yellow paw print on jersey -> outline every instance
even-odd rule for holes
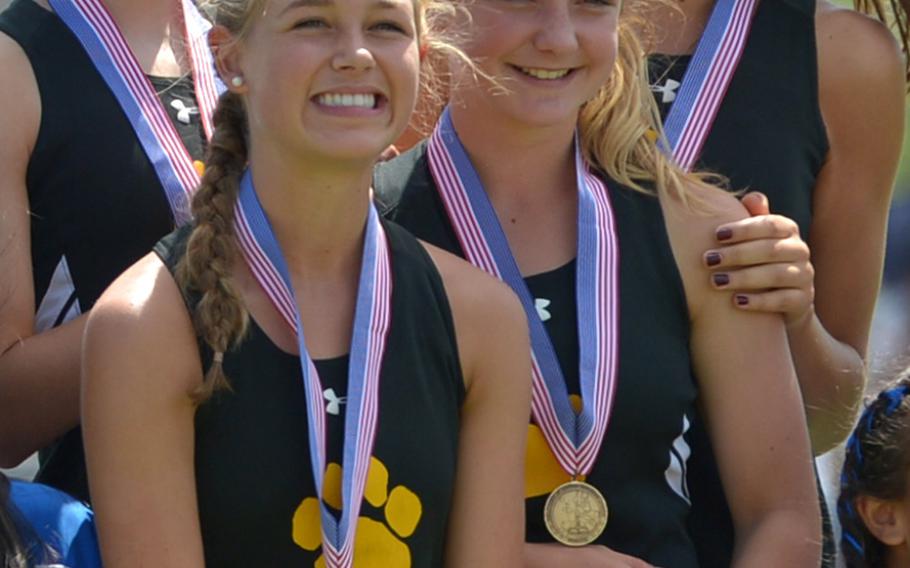
[[[540,428],[534,424],[528,424],[526,459],[525,482],[526,487],[525,494],[526,498],[538,497],[550,494],[559,486],[571,480],[571,476],[560,466],[555,456],[546,441]],[[582,402],[580,397],[576,395],[571,395],[570,400],[576,412],[580,411]],[[585,476],[578,476],[581,481],[585,481]]]
[[[385,522],[380,522],[365,516],[358,517],[354,548],[354,567],[359,568],[411,568],[411,552],[404,540],[410,537],[416,529],[422,516],[422,504],[417,495],[406,487],[399,485],[388,491],[389,472],[381,461],[372,457],[365,489],[363,508],[371,506],[382,511]],[[297,509],[293,518],[292,531],[294,542],[303,549],[315,552],[321,547],[321,524],[318,500],[313,496],[304,500]],[[324,480],[324,497],[327,504],[337,510],[341,510],[341,491],[342,469],[337,463],[329,463]],[[314,563],[314,568],[325,568],[325,558],[321,554]]]

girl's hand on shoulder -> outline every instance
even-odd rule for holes
[[[527,543],[526,548],[526,568],[534,568],[548,566],[558,566],[562,568],[654,568],[651,564],[634,557],[619,553],[601,545],[594,545],[579,547],[570,547],[554,543]]]
[[[758,192],[752,192],[742,197],[742,202],[752,217],[719,226],[715,233],[718,246],[705,252],[703,256],[704,265],[711,270],[711,286],[718,291],[734,291],[733,302],[740,309],[783,314],[788,326],[797,324],[813,314],[814,294],[814,268],[811,262],[809,246],[801,238],[797,224],[792,219],[770,213],[766,196]]]

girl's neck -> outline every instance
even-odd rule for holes
[[[653,53],[671,55],[684,55],[693,53],[702,34],[715,4],[715,0],[682,0],[671,6],[660,3],[648,12],[647,16],[654,32],[654,40],[650,50]]]
[[[189,71],[185,62],[186,52],[182,11],[182,3],[178,0],[106,0],[105,3],[143,70],[146,74],[165,77],[178,77]]]
[[[182,14],[182,4],[177,0],[102,0],[136,57],[144,74],[162,77],[179,77],[189,71],[185,63],[185,52]],[[33,0],[40,6],[50,11],[51,7],[48,0]]]
[[[328,160],[294,160],[282,159],[279,152],[264,150],[258,153],[254,149],[251,155],[251,167],[255,188],[293,276],[304,279],[325,274],[348,274],[359,270],[368,209],[371,197],[369,190],[373,163],[325,165]]]
[[[452,115],[453,123],[474,165],[494,209],[519,269],[525,276],[546,272],[563,265],[576,256],[577,214],[578,208],[574,145],[575,117],[570,117],[565,124],[542,127],[518,124],[497,112],[484,112],[489,109],[472,101],[468,107],[453,106]]]
[[[450,107],[454,127],[494,205],[505,203],[545,202],[551,197],[563,195],[567,190],[574,191],[575,185],[574,150],[575,123],[544,127],[519,124],[493,109],[488,113],[484,105],[471,100],[469,104],[455,104]]]

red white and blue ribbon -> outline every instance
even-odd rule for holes
[[[182,0],[187,47],[190,57],[194,85],[202,123],[207,139],[211,140],[214,131],[213,118],[215,109],[219,97],[226,89],[217,72],[213,55],[208,43],[208,34],[212,27],[211,22],[202,16],[192,0]]]
[[[149,80],[102,0],[49,0],[51,6],[63,22],[74,34],[113,93],[130,123],[157,174],[168,200],[177,226],[190,220],[189,198],[201,179],[190,156]],[[207,35],[211,25],[200,13],[191,0],[181,0],[188,49],[199,107],[206,135],[210,137],[213,130],[211,119],[219,96],[225,89],[214,68],[213,58],[207,46]]]
[[[714,8],[685,75],[674,103],[664,123],[664,130],[669,151],[679,166],[686,171],[691,170],[698,159],[740,60],[745,47],[759,0],[717,0]]]
[[[307,350],[303,327],[285,258],[255,191],[251,174],[248,170],[242,179],[235,215],[235,229],[242,252],[257,281],[297,337],[306,399],[311,464],[321,511],[323,552],[327,568],[347,568],[352,566],[356,527],[362,503],[377,426],[380,375],[391,315],[392,277],[387,239],[374,206],[370,205],[366,225],[363,254],[349,359],[347,406],[345,412],[342,475],[342,512],[339,520],[328,510],[323,495],[326,460],[326,413],[323,404],[323,389],[315,366]]]
[[[576,170],[578,194],[578,241],[576,279],[582,409],[577,414],[571,404],[563,375],[553,346],[535,308],[534,300],[515,261],[495,211],[469,158],[459,139],[447,108],[429,141],[428,154],[431,173],[467,260],[508,284],[519,297],[529,322],[532,348],[532,414],[559,463],[571,476],[587,475],[595,463],[611,414],[617,380],[618,348],[618,241],[608,192],[603,182],[589,171],[576,144]]]

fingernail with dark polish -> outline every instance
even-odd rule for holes
[[[732,236],[732,230],[728,228],[721,228],[716,231],[716,237],[718,241],[724,241],[729,240]]]
[[[749,301],[748,297],[744,295],[736,295],[735,297],[735,301],[738,306],[744,306],[748,305]]]
[[[713,281],[716,286],[724,286],[728,285],[730,280],[728,275],[723,273],[717,273],[712,276]]]
[[[722,257],[720,253],[714,252],[710,252],[706,254],[705,259],[707,266],[715,266],[721,263]]]

